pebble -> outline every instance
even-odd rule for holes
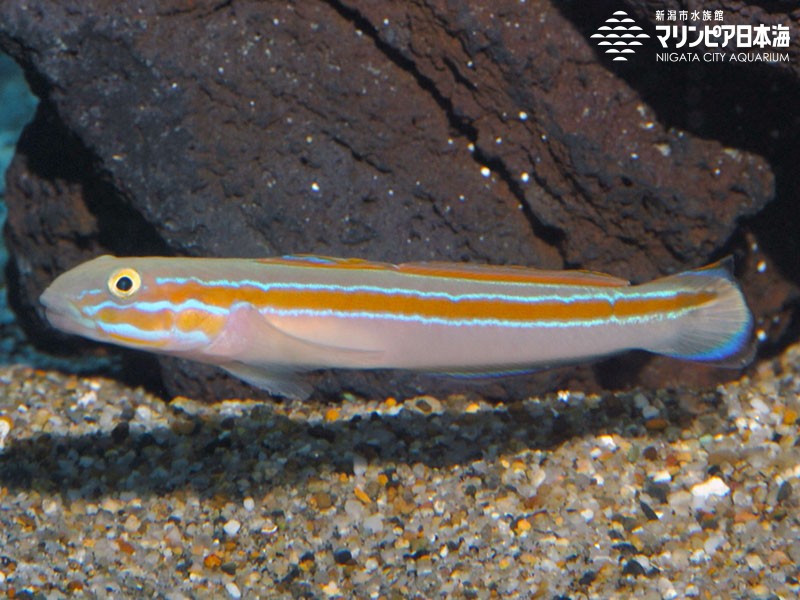
[[[750,376],[711,390],[677,389],[591,394],[577,390],[499,404],[478,396],[354,399],[343,402],[259,402],[243,399],[207,404],[182,397],[169,404],[143,391],[98,378],[79,378],[16,366],[0,366],[0,436],[5,445],[0,456],[0,590],[6,595],[44,597],[68,595],[134,597],[143,593],[173,599],[196,597],[419,597],[606,597],[677,598],[728,597],[730,581],[741,582],[740,596],[797,598],[800,527],[794,518],[800,475],[800,347],[794,347]],[[12,415],[6,435],[2,438],[4,415]],[[689,418],[680,406],[694,407]]]
[[[764,563],[762,559],[759,555],[754,553],[751,553],[746,556],[746,561],[749,568],[755,571],[760,571],[765,567]]]
[[[364,519],[363,524],[364,529],[367,533],[372,535],[380,533],[383,531],[384,524],[384,520],[382,514],[375,514]]]
[[[242,594],[238,585],[234,582],[228,582],[225,584],[225,588],[229,596],[234,599],[238,599],[242,597]]]
[[[131,515],[124,521],[124,528],[127,532],[132,533],[137,531],[141,525],[141,521],[137,517],[136,515]]]
[[[342,594],[338,585],[335,581],[329,581],[328,583],[322,586],[322,590],[325,595],[329,597],[333,597]]]
[[[336,564],[342,565],[349,564],[353,559],[351,552],[347,549],[341,549],[335,551],[333,557]]]
[[[12,428],[13,422],[10,417],[4,415],[0,415],[0,453],[5,448],[6,439]]]
[[[241,528],[241,523],[235,519],[231,519],[224,524],[223,529],[226,534],[231,537],[236,536],[239,532]]]
[[[154,420],[154,411],[149,407],[145,405],[141,405],[136,408],[135,413],[137,419],[146,423]]]
[[[368,467],[368,463],[367,459],[363,456],[359,454],[353,454],[353,473],[355,477],[359,479],[363,478],[366,473]]]
[[[705,508],[714,504],[720,498],[726,496],[730,493],[730,488],[723,480],[718,477],[712,477],[701,483],[696,484],[691,488],[691,492],[693,499],[693,505],[695,509],[700,508]]]

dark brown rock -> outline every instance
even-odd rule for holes
[[[757,213],[773,195],[772,165],[743,143],[734,150],[712,136],[697,135],[660,118],[653,91],[660,85],[641,72],[617,72],[598,58],[584,31],[594,25],[547,1],[457,2],[378,3],[347,1],[290,4],[263,2],[0,2],[0,45],[20,62],[43,105],[25,134],[9,174],[7,230],[17,285],[15,305],[35,331],[36,298],[54,275],[99,253],[216,256],[262,256],[298,252],[365,257],[378,260],[467,260],[555,267],[582,266],[641,280],[703,263],[723,249],[746,251],[743,234],[733,238],[738,218]],[[405,375],[321,374],[315,379],[324,393],[334,394],[343,386],[365,393],[404,393],[441,384]],[[166,361],[167,390],[212,396],[251,393],[202,368]],[[584,367],[506,383],[498,394],[569,385],[592,386],[591,370]],[[640,358],[619,367],[636,384]],[[782,306],[797,289],[786,283]],[[705,383],[721,377],[699,371]],[[677,372],[673,361],[653,361]],[[604,385],[621,381],[604,373]]]

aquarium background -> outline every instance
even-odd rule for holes
[[[101,371],[108,366],[106,360],[57,357],[37,351],[31,344],[17,322],[8,302],[6,271],[8,257],[3,233],[6,217],[6,206],[4,198],[6,187],[6,171],[14,155],[16,144],[26,124],[32,120],[39,100],[31,92],[20,68],[8,55],[0,54],[0,364],[25,364],[42,368],[55,368],[70,372]]]
[[[111,367],[111,360],[102,358],[60,357],[39,352],[29,341],[17,321],[8,301],[6,271],[8,257],[3,233],[6,217],[5,191],[6,187],[6,171],[12,160],[17,142],[26,124],[32,120],[39,100],[31,93],[20,67],[8,55],[0,54],[0,364],[26,364],[41,368],[53,368],[68,372],[102,372]]]
[[[75,49],[7,45],[44,101],[19,144],[10,182],[34,182],[30,196],[12,183],[7,193],[10,301],[24,328],[40,349],[63,353],[66,341],[43,323],[38,297],[54,276],[98,255],[272,256],[299,252],[395,261],[442,260],[519,264],[549,268],[584,267],[640,282],[734,254],[739,280],[760,323],[759,338],[779,349],[795,338],[791,325],[800,291],[791,277],[796,251],[782,259],[795,236],[788,230],[795,218],[781,198],[795,198],[795,140],[796,90],[770,68],[694,70],[640,66],[620,71],[583,61],[594,52],[593,29],[607,17],[605,7],[586,15],[577,5],[549,25],[527,19],[524,8],[501,42],[509,54],[491,52],[487,69],[473,62],[481,47],[468,44],[445,60],[463,66],[457,73],[441,72],[439,58],[405,63],[405,37],[384,30],[382,15],[364,43],[342,16],[329,15],[338,29],[316,31],[290,10],[276,6],[273,16],[254,11],[251,31],[233,28],[219,13],[211,20],[227,37],[216,38],[184,55],[169,51],[191,22],[159,23],[166,48],[154,48],[146,35],[135,47],[112,35],[121,48],[109,48],[107,32],[74,35]],[[655,358],[634,362],[630,358],[558,381],[548,372],[539,389],[588,388],[587,379],[602,388],[686,382],[688,366]],[[167,386],[171,395],[245,395],[251,389],[212,391],[194,382],[216,377],[217,370],[193,371]],[[245,52],[241,64],[219,62],[256,42],[266,58],[271,47],[294,48],[300,36],[309,49],[335,48],[336,55],[286,52],[266,60]],[[13,27],[15,41],[47,25],[15,13],[0,28]],[[340,373],[342,387],[373,393],[359,373]],[[493,40],[493,26],[479,20],[456,26]],[[354,67],[353,75],[333,78],[319,63]],[[553,32],[559,51],[539,49],[534,42]],[[441,36],[415,40],[418,47],[439,47]],[[113,351],[87,343],[72,353]],[[109,33],[126,22],[108,17]],[[537,388],[527,381],[513,398]],[[695,370],[705,386],[719,382]],[[581,61],[562,60],[581,48]],[[353,33],[353,48],[340,42]],[[430,390],[428,382],[409,388]]]
[[[30,91],[19,66],[7,56],[0,54],[0,175],[0,225],[4,226],[6,217],[6,207],[4,199],[6,182],[5,173],[12,159],[17,141],[24,127],[33,117],[37,101]],[[6,274],[7,252],[0,227],[0,364],[14,361],[37,362],[44,357],[33,351],[16,323],[7,299]]]

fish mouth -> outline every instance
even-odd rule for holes
[[[55,328],[66,333],[75,334],[95,339],[98,334],[93,322],[84,317],[72,302],[48,288],[40,297],[40,302],[45,308],[45,315],[49,323]]]

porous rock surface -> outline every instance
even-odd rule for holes
[[[762,318],[780,315],[774,338],[783,334],[797,288],[774,268],[757,275],[756,264],[782,260],[771,255],[753,259],[761,230],[757,218],[747,230],[736,230],[741,219],[761,211],[774,195],[774,165],[746,141],[732,148],[727,137],[716,138],[656,94],[671,82],[641,68],[622,70],[599,57],[587,36],[601,6],[581,13],[570,5],[546,1],[365,2],[356,0],[292,2],[33,1],[0,3],[0,46],[20,63],[41,103],[36,119],[25,132],[8,176],[8,238],[16,287],[14,303],[32,331],[55,346],[65,342],[42,324],[37,296],[55,275],[97,254],[166,254],[200,256],[263,256],[302,252],[396,261],[428,259],[592,268],[641,281],[702,263],[727,250],[747,256],[745,278],[755,290],[779,290],[753,307]],[[163,377],[169,393],[252,394],[249,390],[202,367],[167,360]],[[679,376],[708,383],[725,375],[705,368],[634,359],[613,364],[629,383],[665,383]],[[390,387],[395,393],[441,384],[404,375],[319,374],[316,384],[331,394],[344,387],[368,394]],[[504,384],[501,393],[577,383],[591,388],[598,376],[586,367]]]

